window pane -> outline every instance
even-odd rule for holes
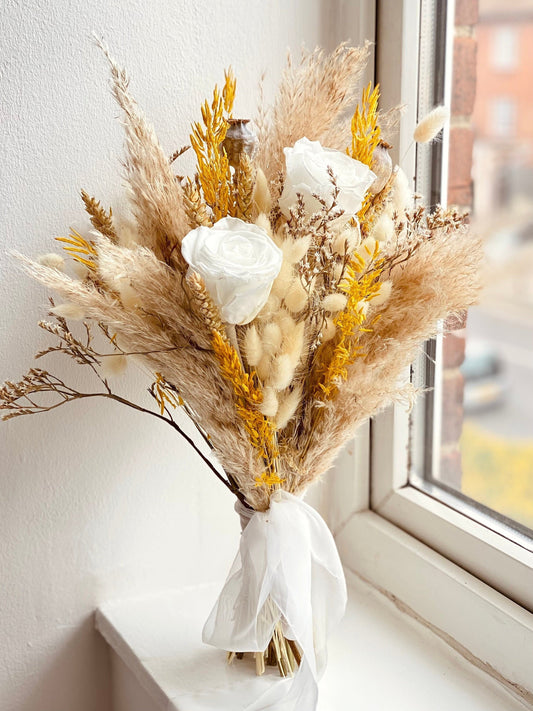
[[[454,89],[450,141],[448,203],[471,208],[473,228],[484,240],[487,257],[487,288],[480,305],[470,311],[466,319],[453,325],[455,329],[432,347],[436,353],[427,353],[424,382],[435,385],[434,393],[428,397],[423,416],[419,410],[414,414],[413,469],[422,479],[469,498],[525,527],[533,530],[533,80],[533,0],[511,3],[506,0],[480,0],[476,27],[457,27],[454,54]],[[431,365],[431,355],[436,355],[436,370]]]

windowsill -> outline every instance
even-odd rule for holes
[[[319,711],[331,711],[355,704],[359,710],[389,709],[416,711],[455,709],[459,711],[523,711],[524,706],[495,680],[472,665],[429,630],[398,610],[387,598],[352,573],[348,573],[350,596],[346,617],[330,641],[328,669],[320,685]],[[189,711],[187,703],[177,698],[187,690],[201,687],[206,678],[217,679],[222,686],[229,682],[244,683],[253,673],[251,663],[235,661],[232,667],[226,666],[223,652],[201,644],[201,630],[221,585],[205,585],[178,591],[170,591],[153,596],[104,604],[96,613],[96,626],[129,672],[117,674],[115,683],[141,685],[153,703],[153,709]],[[128,692],[114,690],[117,697],[127,698]]]

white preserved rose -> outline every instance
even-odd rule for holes
[[[304,137],[296,142],[293,148],[284,148],[286,159],[286,176],[283,192],[279,201],[280,210],[288,219],[291,209],[297,202],[297,194],[302,195],[307,213],[314,213],[322,208],[314,193],[331,205],[333,197],[333,187],[328,168],[333,171],[339,192],[337,198],[338,207],[344,211],[342,216],[338,218],[339,222],[346,222],[356,215],[361,208],[366,193],[376,177],[367,165],[339,151],[322,147],[319,141],[311,141]]]
[[[181,249],[184,258],[194,271],[200,274],[212,299],[219,308],[222,319],[228,323],[242,325],[250,322],[264,306],[269,296],[273,282],[280,270],[282,262],[282,252],[263,228],[232,217],[227,217],[218,221],[211,227],[200,226],[187,234],[183,240]]]

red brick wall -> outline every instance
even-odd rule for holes
[[[477,43],[475,29],[478,18],[478,0],[457,0],[456,5],[453,63],[448,190],[448,204],[457,206],[462,210],[470,210],[473,202],[472,157],[474,134],[472,120],[476,96]],[[452,320],[446,324],[447,332],[443,340],[443,360],[441,462],[440,479],[458,489],[461,485],[461,458],[459,444],[463,422],[463,397],[464,379],[459,369],[464,359],[466,314],[464,318]]]

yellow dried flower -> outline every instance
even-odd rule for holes
[[[269,487],[273,487],[279,485],[285,481],[285,479],[281,478],[275,473],[270,473],[264,472],[259,476],[255,477],[255,488],[264,485]]]
[[[379,83],[372,91],[370,82],[367,87],[363,90],[361,106],[357,106],[351,122],[352,141],[351,148],[347,149],[347,154],[365,164],[371,166],[374,151],[379,143],[380,139],[381,131],[377,121],[378,116],[377,111],[379,96]]]
[[[224,335],[217,330],[213,330],[212,346],[222,375],[232,385],[235,401],[236,410],[243,423],[251,443],[265,464],[265,474],[267,478],[276,476],[276,463],[279,453],[276,443],[276,432],[274,424],[258,410],[258,406],[263,402],[263,394],[255,372],[247,373],[243,367],[235,349]]]
[[[98,255],[94,242],[88,241],[80,235],[77,231],[72,229],[69,238],[60,237],[54,238],[58,241],[64,244],[63,249],[72,255],[74,260],[85,266],[92,271],[96,271],[97,266],[96,259]]]
[[[381,290],[381,285],[379,281],[383,268],[383,261],[378,259],[380,248],[376,241],[371,258],[372,267],[368,267],[364,258],[356,252],[347,268],[345,278],[341,286],[342,291],[347,295],[347,303],[345,308],[333,321],[336,328],[336,341],[331,359],[327,365],[323,365],[319,372],[316,395],[326,399],[332,399],[338,391],[338,385],[348,377],[348,367],[354,362],[357,357],[364,355],[358,345],[358,335],[371,330],[365,326],[367,319],[368,303],[379,295]]]
[[[157,372],[155,374],[156,378],[151,389],[160,408],[160,414],[164,415],[166,407],[169,406],[174,409],[179,406],[182,406],[184,403],[182,399],[164,377],[161,373]]]
[[[204,194],[205,201],[213,210],[215,222],[233,212],[233,204],[231,186],[231,175],[227,154],[219,149],[225,138],[228,125],[223,114],[231,115],[235,94],[236,82],[231,68],[225,74],[225,84],[222,92],[215,86],[211,106],[206,99],[201,109],[203,124],[197,121],[193,124],[190,138],[192,147],[196,154],[198,178]]]

